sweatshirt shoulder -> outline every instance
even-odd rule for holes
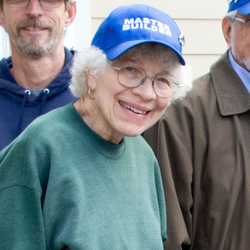
[[[28,129],[34,133],[40,134],[39,133],[43,132],[47,134],[51,132],[51,133],[59,127],[61,127],[65,124],[67,124],[67,117],[69,114],[69,106],[73,103],[71,103],[67,105],[59,108],[57,108],[47,113],[36,118],[28,127]]]
[[[129,142],[127,146],[133,151],[136,152],[138,157],[142,157],[143,159],[147,159],[148,162],[149,160],[149,159],[153,161],[157,161],[156,160],[154,153],[152,149],[149,145],[145,140],[143,136],[141,135],[134,137],[127,137],[127,138]]]

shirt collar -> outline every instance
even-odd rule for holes
[[[229,51],[229,58],[231,65],[235,71],[238,75],[241,80],[247,89],[250,94],[250,72],[249,72],[238,64],[239,63],[236,63],[231,53],[231,51]]]

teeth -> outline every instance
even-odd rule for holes
[[[120,105],[125,108],[134,112],[134,113],[146,115],[144,114],[148,113],[146,111],[142,111],[127,105],[128,104],[126,104],[122,102],[120,102]]]

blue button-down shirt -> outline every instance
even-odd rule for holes
[[[245,69],[242,67],[237,63],[235,61],[231,53],[231,51],[229,51],[229,58],[231,65],[240,78],[242,82],[243,82],[249,93],[250,93],[250,72]]]

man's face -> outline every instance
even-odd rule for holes
[[[234,58],[237,63],[244,68],[249,71],[250,71],[250,22],[242,23],[238,21],[235,21],[232,28],[231,37],[231,51]],[[250,19],[250,15],[245,16],[238,13],[237,16],[245,20]]]
[[[68,17],[68,13],[65,9],[64,1],[56,8],[46,9],[41,6],[38,0],[30,0],[28,6],[21,8],[14,8],[7,5],[5,2],[9,0],[4,0],[3,5],[3,11],[2,13],[4,22],[4,26],[6,30],[9,35],[12,46],[12,50],[15,49],[20,53],[26,56],[34,58],[40,58],[48,54],[52,54],[59,44],[63,44],[63,39],[64,29],[66,25],[66,21]]]

